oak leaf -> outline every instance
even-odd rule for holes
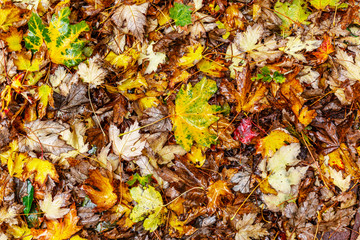
[[[92,202],[96,204],[97,206],[94,210],[101,212],[109,209],[113,206],[114,206],[117,200],[117,196],[114,192],[114,188],[109,178],[105,177],[97,170],[90,170],[89,173],[89,178],[84,183],[89,185],[83,185],[82,187],[89,196]]]
[[[114,15],[113,13],[112,19],[115,23],[120,30],[124,25],[125,25],[133,35],[137,38],[142,41],[144,32],[144,27],[146,23],[146,19],[145,15],[147,11],[149,3],[142,3],[144,4],[136,5],[137,4],[129,5],[123,4],[118,8],[116,9]]]
[[[47,229],[36,229],[32,228],[31,230],[31,234],[33,235],[35,239],[44,240],[64,240],[69,238],[81,229],[83,227],[77,226],[77,224],[80,218],[77,215],[77,211],[75,205],[75,203],[73,203],[70,208],[70,210],[68,214],[66,214],[64,218],[59,220],[60,221],[55,220],[47,221],[46,222]]]
[[[211,214],[215,213],[216,210],[221,207],[222,202],[222,198],[226,198],[226,199],[230,200],[234,197],[231,191],[228,186],[228,182],[221,180],[219,180],[214,183],[213,183],[207,188],[207,192],[206,194],[208,199],[208,203],[207,208],[209,213]]]
[[[173,127],[176,141],[187,151],[189,151],[194,140],[201,145],[208,147],[216,143],[216,135],[210,133],[208,127],[220,118],[214,115],[220,112],[221,107],[216,105],[209,105],[207,101],[217,90],[216,82],[212,80],[208,80],[205,77],[193,87],[189,83],[186,88],[182,87],[177,94],[175,102],[175,112],[171,118],[173,122]]]

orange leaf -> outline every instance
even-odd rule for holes
[[[216,210],[222,204],[221,199],[223,197],[228,198],[226,199],[230,200],[234,197],[228,186],[228,184],[226,181],[218,180],[218,181],[210,185],[207,190],[207,197],[209,201],[207,207],[210,214],[213,214]]]
[[[335,168],[335,167],[339,169],[344,170],[345,168],[345,166],[342,160],[342,156],[341,156],[339,148],[338,149],[334,151],[329,154],[328,153],[329,159],[329,163],[328,161],[329,166]]]
[[[117,196],[114,192],[114,189],[110,181],[110,179],[103,176],[101,174],[98,170],[90,170],[89,173],[89,177],[85,182],[85,184],[88,184],[93,186],[97,188],[97,189],[87,185],[83,185],[83,188],[89,196],[92,202],[96,204],[97,206],[94,210],[100,211],[104,211],[110,209],[117,201]]]
[[[70,238],[72,235],[79,231],[82,227],[76,225],[80,218],[77,215],[76,207],[74,202],[70,207],[70,211],[64,218],[59,221],[56,220],[46,221],[47,229],[31,229],[31,233],[34,237],[35,239],[46,240],[62,240]]]
[[[335,50],[332,44],[331,43],[331,37],[330,37],[327,35],[325,35],[322,43],[318,49],[319,50],[313,53],[313,54],[317,59],[317,64],[321,64],[325,62],[328,58],[329,54],[330,54],[335,51]]]

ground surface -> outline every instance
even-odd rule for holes
[[[70,1],[2,1],[0,12],[0,221],[0,239],[70,239],[74,240],[89,239],[303,239],[358,239],[360,223],[358,183],[359,177],[360,132],[358,115],[360,83],[360,22],[358,1],[322,0],[264,1],[188,0],[167,1],[127,0],[123,1],[101,0]]]

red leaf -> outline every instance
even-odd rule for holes
[[[239,141],[245,144],[249,144],[253,138],[257,136],[258,134],[257,132],[253,131],[252,132],[251,126],[252,128],[252,123],[250,118],[247,118],[243,119],[237,128],[234,132],[234,139]]]

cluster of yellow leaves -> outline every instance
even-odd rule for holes
[[[20,153],[18,147],[18,142],[15,140],[9,144],[9,150],[6,151],[0,154],[1,165],[7,165],[8,169],[10,175],[24,180],[34,175],[34,181],[40,185],[40,187],[44,185],[48,176],[51,177],[54,181],[58,181],[59,176],[58,175],[54,165],[50,162],[42,159],[34,158],[29,157],[26,153]]]

